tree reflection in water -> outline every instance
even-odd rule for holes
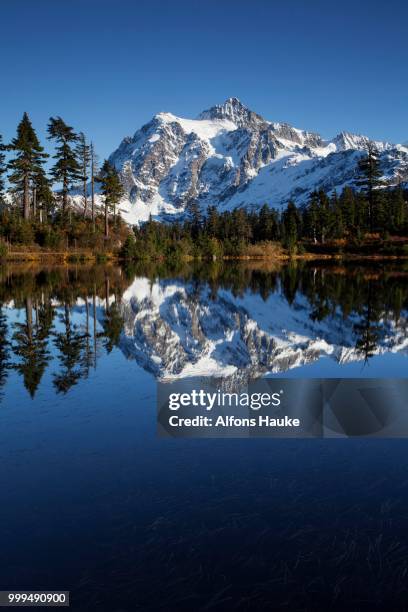
[[[191,304],[195,309],[205,294],[212,303],[219,300],[220,290],[229,291],[235,300],[245,295],[259,295],[265,303],[272,294],[281,294],[294,312],[299,308],[299,298],[307,303],[310,323],[326,322],[330,329],[331,321],[339,318],[352,329],[354,347],[366,364],[376,352],[385,335],[390,336],[397,327],[399,335],[404,334],[408,309],[408,267],[404,262],[389,267],[377,262],[376,267],[304,264],[290,265],[280,267],[259,262],[243,264],[215,264],[176,266],[170,269],[164,266],[146,265],[125,270],[113,266],[101,267],[50,268],[41,270],[10,266],[0,269],[0,400],[11,369],[18,373],[30,396],[34,398],[45,372],[50,368],[52,383],[56,392],[65,394],[82,380],[89,377],[103,351],[109,354],[120,344],[123,330],[123,293],[137,277],[148,278],[152,284],[176,282],[185,287]],[[23,320],[12,321],[10,315],[15,310]],[[272,309],[269,317],[273,321],[274,313]]]

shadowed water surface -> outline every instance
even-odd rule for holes
[[[308,265],[281,268],[241,265],[173,269],[53,268],[43,270],[8,267],[0,271],[0,491],[1,589],[71,589],[72,610],[246,610],[269,609],[313,610],[330,605],[333,609],[407,609],[407,443],[403,440],[157,440],[155,404],[156,381],[199,374],[240,381],[261,376],[379,376],[406,377],[408,336],[408,282],[404,266],[322,266]]]

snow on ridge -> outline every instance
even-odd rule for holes
[[[200,138],[208,141],[218,136],[222,132],[227,132],[237,130],[237,125],[230,120],[226,119],[186,119],[178,117],[170,113],[159,113],[156,117],[164,123],[178,123],[187,134],[194,133]]]

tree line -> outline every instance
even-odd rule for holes
[[[369,144],[367,154],[360,159],[357,166],[356,188],[346,187],[338,194],[335,190],[331,195],[322,190],[313,192],[305,206],[299,207],[291,200],[282,212],[265,205],[258,211],[242,208],[221,212],[214,206],[209,206],[204,216],[196,200],[190,204],[183,222],[168,224],[159,223],[151,219],[139,228],[134,228],[134,235],[127,238],[121,253],[125,259],[175,258],[186,256],[218,257],[251,254],[250,246],[272,242],[278,243],[291,254],[298,254],[321,247],[341,249],[348,245],[358,250],[368,238],[375,241],[378,250],[379,238],[385,245],[391,236],[408,237],[408,193],[401,185],[393,188],[383,188],[377,150]]]
[[[46,171],[46,163],[50,156],[44,149],[26,112],[23,116],[17,127],[16,135],[7,145],[0,134],[0,208],[2,235],[11,241],[23,243],[36,240],[38,227],[53,224],[54,230],[71,228],[82,218],[85,224],[95,233],[102,230],[105,239],[109,239],[110,217],[117,223],[116,207],[124,193],[118,173],[106,159],[100,169],[93,142],[89,141],[83,132],[78,133],[60,117],[51,117],[47,127],[47,137],[54,145],[54,152],[50,169]],[[72,210],[70,203],[72,190],[79,187],[82,198],[82,211]],[[104,214],[100,221],[95,199],[95,183],[99,183],[104,205]],[[6,181],[10,187],[6,193]],[[53,187],[57,186],[57,191],[53,191]]]

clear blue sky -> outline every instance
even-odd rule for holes
[[[49,115],[58,115],[93,139],[101,156],[108,156],[125,135],[131,134],[157,112],[168,111],[181,116],[195,117],[201,110],[235,95],[254,110],[274,121],[286,121],[298,127],[320,131],[326,138],[344,129],[364,133],[374,138],[399,142],[408,140],[408,3],[404,0],[344,0],[340,2],[304,0],[175,0],[171,1],[139,0],[21,0],[1,3],[1,58],[0,131],[7,140],[14,135],[16,123],[26,109],[42,138]]]

